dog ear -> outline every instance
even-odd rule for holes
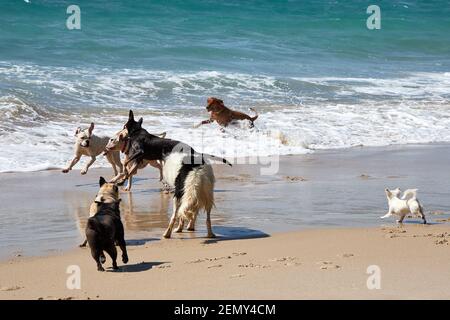
[[[220,104],[224,106],[224,104],[223,100],[219,99],[216,100],[220,103]]]
[[[77,135],[81,130],[80,126],[79,128],[78,126],[75,132],[75,135]]]
[[[143,120],[142,116],[138,121],[139,126],[142,127]]]
[[[106,179],[105,181],[104,177],[100,177],[99,182],[100,187],[101,187],[106,183]]]
[[[88,130],[90,135],[91,133],[92,135],[92,133],[94,129],[94,124],[92,121]]]
[[[129,121],[132,121],[130,120],[134,121],[134,115],[132,110],[130,108],[129,113]]]

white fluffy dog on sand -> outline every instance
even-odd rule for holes
[[[393,190],[390,190],[386,188],[385,191],[387,197],[389,208],[388,213],[380,218],[386,218],[395,215],[399,216],[398,223],[402,223],[404,218],[407,214],[411,214],[421,217],[425,225],[427,223],[425,217],[422,206],[417,198],[417,189],[406,189],[400,199],[401,189],[397,188]]]

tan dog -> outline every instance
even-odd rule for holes
[[[119,194],[119,190],[117,186],[113,183],[106,182],[106,181],[102,176],[100,179],[100,184],[101,186],[93,202],[91,203],[89,213],[89,217],[92,217],[96,215],[101,204],[104,203],[114,203],[120,201]],[[79,247],[85,247],[87,243],[86,239]]]
[[[102,153],[109,139],[108,137],[100,137],[93,134],[94,127],[94,123],[91,123],[89,128],[83,130],[78,127],[75,133],[76,140],[75,145],[75,155],[74,157],[67,167],[62,170],[63,173],[68,173],[76,163],[80,160],[81,156],[87,156],[91,158],[89,162],[86,164],[85,168],[80,171],[82,175],[86,174],[89,168],[95,161],[97,156]],[[123,167],[120,158],[120,154],[117,150],[116,152],[112,152],[105,156],[112,167],[114,172],[114,176],[123,171]],[[119,171],[115,168],[118,167]]]
[[[105,148],[104,154],[106,155],[111,152],[115,152],[119,150],[126,155],[124,161],[125,164],[128,159],[127,155],[129,146],[128,145],[128,133],[127,129],[122,129],[121,131],[117,132],[115,136],[111,138]],[[162,162],[157,160],[143,160],[137,169],[142,169],[149,165],[158,169],[160,174],[159,181],[163,180]],[[129,174],[127,187],[123,190],[128,191],[132,190],[131,189],[132,183],[132,178],[135,172]],[[110,182],[115,182],[119,180],[124,174],[120,173],[114,177]],[[156,135],[162,138],[166,136],[166,132]],[[131,165],[128,166],[125,171],[129,170]]]
[[[257,114],[253,117],[251,117],[244,113],[232,110],[225,106],[223,100],[213,97],[209,97],[207,100],[207,104],[206,108],[209,113],[210,111],[210,119],[203,121],[194,127],[196,128],[204,124],[208,124],[216,121],[220,126],[225,127],[229,125],[232,121],[237,120],[250,120],[250,127],[254,127],[254,122],[258,117],[258,115],[254,109],[250,107],[250,109]]]

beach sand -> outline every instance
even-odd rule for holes
[[[204,215],[199,216],[196,233],[173,234],[173,239],[160,239],[171,212],[171,196],[160,192],[156,170],[146,169],[139,176],[131,193],[122,193],[122,217],[125,226],[130,260],[119,272],[98,272],[88,249],[76,248],[81,241],[89,205],[98,189],[98,177],[111,175],[110,169],[93,169],[84,177],[75,170],[67,175],[54,171],[0,174],[1,231],[0,299],[283,299],[316,298],[387,299],[450,298],[450,250],[449,199],[447,191],[450,174],[447,169],[450,145],[434,145],[367,148],[320,152],[308,155],[281,157],[277,174],[266,176],[260,174],[261,166],[244,164],[232,166],[214,165],[217,181],[215,192],[217,206],[212,214],[214,232],[220,237],[212,240],[205,239]],[[395,226],[394,219],[380,220],[387,208],[383,188],[417,187],[430,225],[420,225],[418,219],[408,219],[402,227]],[[66,288],[67,268],[73,264],[81,269],[81,289],[70,290]],[[368,290],[366,283],[368,278],[367,267],[376,265],[381,271],[381,289]],[[108,257],[106,267],[112,266]]]
[[[120,262],[120,272],[97,272],[95,264],[87,249],[77,249],[65,254],[43,258],[19,258],[0,264],[0,299],[255,299],[414,299],[429,298],[450,299],[449,269],[450,265],[450,227],[410,225],[405,227],[311,230],[289,233],[275,234],[269,237],[241,240],[175,239],[152,241],[143,246],[129,246],[130,263],[124,267]],[[81,271],[81,289],[70,290],[65,286],[69,275],[65,273],[69,265],[78,265]],[[369,290],[366,283],[369,276],[366,269],[372,265],[378,266],[381,273],[380,289]],[[105,263],[110,267],[110,260]]]

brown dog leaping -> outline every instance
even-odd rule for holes
[[[213,97],[209,97],[207,100],[207,104],[206,108],[209,113],[210,111],[210,119],[203,121],[194,127],[196,128],[204,124],[208,124],[216,121],[220,126],[225,127],[229,124],[234,120],[250,120],[250,127],[254,126],[254,122],[258,117],[257,112],[253,108],[249,108],[256,114],[253,118],[244,113],[232,110],[225,106],[223,100]]]

